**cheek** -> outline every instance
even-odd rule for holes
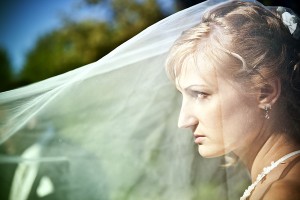
[[[237,94],[232,95],[228,95],[228,98],[223,98],[223,105],[221,106],[222,118],[222,122],[224,139],[224,143],[228,145],[236,145],[240,144],[250,135],[254,135],[255,130],[259,127],[259,123],[260,119],[259,110],[255,103],[255,99],[246,98]],[[245,146],[245,143],[241,144]]]
[[[218,96],[216,95],[211,97],[212,98],[204,103],[199,103],[198,109],[197,109],[200,128],[200,129],[204,129],[201,131],[212,132],[210,135],[216,137],[219,135],[222,129],[222,117],[221,106],[221,102]]]

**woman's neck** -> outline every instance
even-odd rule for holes
[[[276,161],[285,155],[294,151],[299,150],[299,147],[298,147],[289,141],[286,135],[287,134],[275,134],[273,133],[272,135],[266,138],[262,137],[255,139],[258,141],[253,141],[254,146],[258,147],[255,149],[251,149],[251,148],[246,152],[248,153],[241,154],[240,158],[244,163],[247,167],[251,175],[251,178],[252,182],[255,181],[257,176],[262,172],[263,168],[268,166],[270,165],[272,161]]]

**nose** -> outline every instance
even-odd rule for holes
[[[197,118],[196,117],[193,113],[194,110],[190,106],[183,102],[181,108],[178,121],[178,127],[181,128],[188,128],[193,126],[197,124],[198,122]]]

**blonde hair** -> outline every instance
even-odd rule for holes
[[[180,74],[182,70],[184,60],[189,56],[205,55],[210,61],[215,63],[218,68],[223,70],[232,75],[235,81],[243,86],[254,89],[261,88],[266,84],[266,80],[279,79],[281,82],[282,90],[280,98],[282,109],[285,113],[284,117],[287,123],[285,130],[294,139],[300,143],[300,75],[299,42],[290,33],[288,29],[281,20],[280,15],[257,2],[230,1],[222,4],[205,13],[201,19],[200,23],[183,33],[170,50],[166,63],[166,71],[171,80],[175,80]],[[225,66],[221,64],[229,62],[231,63]]]

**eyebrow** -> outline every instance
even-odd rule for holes
[[[196,84],[192,84],[194,85],[190,85],[184,88],[180,87],[181,86],[176,86],[177,90],[181,93],[180,91],[182,90],[185,91],[193,90],[190,88],[195,87],[201,87],[205,86],[202,84],[198,85]]]
[[[194,85],[190,85],[187,87],[183,88],[183,90],[191,90],[192,87],[202,87],[205,85],[201,84],[200,85],[192,84]]]

